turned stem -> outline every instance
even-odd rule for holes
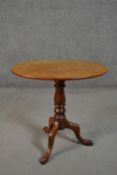
[[[65,117],[65,94],[64,89],[65,85],[64,82],[66,81],[60,81],[56,80],[55,83],[54,87],[55,85],[55,89],[54,104],[55,105],[54,112],[55,114],[54,115],[56,118]]]

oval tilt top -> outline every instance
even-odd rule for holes
[[[71,80],[86,79],[100,76],[104,74],[108,71],[108,68],[102,64],[94,62],[94,61],[85,60],[71,59],[61,60],[55,59],[51,60],[49,59],[47,60],[43,59],[45,60],[39,59],[41,60],[32,60],[17,64],[13,66],[11,70],[12,72],[13,73],[18,76],[31,79],[50,80]]]

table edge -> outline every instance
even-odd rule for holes
[[[11,73],[12,73],[17,76],[21,78],[23,78],[35,80],[44,80],[48,81],[46,80],[51,81],[49,80],[53,81],[51,80],[55,81],[56,80],[62,81],[61,80],[73,81],[71,80],[82,80],[86,79],[97,78],[102,76],[109,72],[109,70],[106,66],[106,69],[104,73],[99,73],[101,74],[95,75],[93,77],[93,75],[85,77],[77,78],[54,78],[56,79],[52,78],[45,78],[47,77],[43,78],[45,77],[41,78],[42,77],[38,78],[34,78],[30,76],[24,76],[19,74],[15,72],[11,69]]]

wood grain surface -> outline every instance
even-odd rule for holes
[[[14,65],[11,70],[12,72],[13,73],[18,76],[31,79],[50,80],[74,80],[91,78],[100,76],[104,74],[108,71],[108,68],[102,64],[87,60],[77,60],[73,59],[59,60],[54,59],[52,60],[43,60],[39,59],[41,60],[34,60],[26,61],[26,62]]]

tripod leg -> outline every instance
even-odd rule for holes
[[[55,120],[55,118],[53,117],[49,117],[49,121],[48,124],[49,122],[49,127],[47,127],[47,126],[43,128],[44,132],[49,133],[54,124]]]
[[[75,134],[80,143],[87,146],[92,146],[93,144],[93,142],[91,140],[85,139],[81,136],[80,131],[80,126],[78,124],[70,122],[68,122],[69,124],[68,123],[68,128],[72,130]]]
[[[49,133],[48,144],[48,149],[47,150],[41,158],[40,161],[41,165],[42,164],[48,163],[47,162],[49,159],[53,146],[55,138],[56,135],[59,129],[59,123],[57,122],[55,122]]]

